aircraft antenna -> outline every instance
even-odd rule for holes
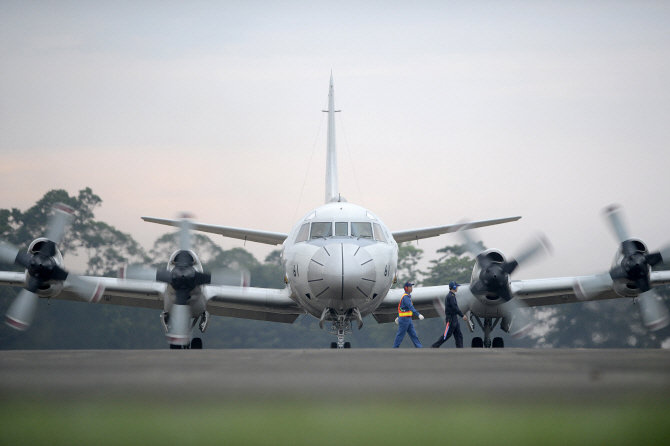
[[[305,176],[301,190],[299,198],[291,225],[294,226],[297,215],[304,190],[308,176],[310,167],[318,140],[319,135],[323,120],[323,114],[321,117],[315,140],[306,171]]]
[[[365,207],[362,196],[359,183],[357,178],[356,169],[355,171],[353,160],[348,142],[346,135],[343,119],[341,114],[340,116],[340,120],[342,128],[342,132],[345,140],[345,143],[354,176],[355,182],[359,193],[360,201],[361,206]]]
[[[329,203],[333,199],[338,197],[339,190],[338,183],[337,155],[336,146],[335,117],[334,113],[339,112],[339,110],[335,110],[334,103],[334,97],[333,76],[331,71],[328,101],[328,110],[322,110],[328,113],[327,147],[326,172],[326,186],[325,203]]]

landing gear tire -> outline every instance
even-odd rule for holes
[[[202,349],[203,344],[201,338],[193,338],[192,342],[191,340],[190,348],[193,349]]]
[[[492,348],[504,348],[504,342],[503,338],[499,337],[495,337],[492,342]]]
[[[346,349],[351,348],[351,346],[350,342],[345,342],[344,344],[344,348]]]
[[[474,348],[483,348],[484,346],[483,339],[480,337],[474,337],[471,342],[471,347]]]
[[[331,342],[330,348],[332,349],[336,349],[337,347],[337,343],[335,342]]]
[[[169,344],[169,348],[172,349],[182,349],[182,346],[181,345]]]

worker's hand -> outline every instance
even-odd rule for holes
[[[467,320],[467,316],[464,315],[463,318],[463,320],[467,322],[468,318]]]
[[[398,324],[399,324],[399,320],[397,316],[395,319],[395,323]]]
[[[424,316],[420,314],[419,315],[419,320],[424,320]]]

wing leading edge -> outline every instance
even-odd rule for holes
[[[444,234],[456,232],[466,226],[471,229],[511,222],[519,220],[521,216],[504,218],[461,223],[442,226],[429,227],[392,232],[393,237],[397,243],[405,242],[434,237]]]
[[[189,225],[192,229],[204,232],[219,234],[223,236],[232,238],[272,245],[281,245],[289,234],[241,228],[207,224],[193,222]],[[182,220],[177,220],[147,217],[141,217],[144,221],[171,226],[180,227]]]

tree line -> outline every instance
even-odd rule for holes
[[[54,203],[63,202],[75,210],[72,225],[59,245],[67,268],[69,258],[76,254],[86,256],[86,275],[115,277],[119,267],[125,264],[163,266],[178,244],[176,232],[168,232],[157,238],[149,251],[141,246],[131,235],[95,218],[95,211],[103,201],[88,187],[71,196],[65,190],[51,190],[26,211],[15,209],[0,209],[0,238],[26,250],[31,241],[45,234],[48,215]],[[130,349],[167,348],[158,310],[41,299],[32,327],[25,332],[18,332],[3,324],[0,328],[0,349]],[[643,327],[638,311],[630,298],[545,307],[531,310],[538,322],[533,333],[524,340],[513,340],[497,329],[496,336],[502,336],[509,347],[653,348],[670,347],[670,327],[649,334]],[[207,348],[326,348],[334,338],[327,327],[319,329],[317,320],[310,316],[300,317],[293,325],[213,316],[206,333],[200,334]],[[461,245],[447,246],[437,251],[438,257],[423,270],[418,267],[425,253],[410,243],[400,245],[397,286],[409,280],[420,286],[444,285],[453,280],[462,283],[469,283],[474,260]],[[261,262],[243,248],[223,249],[204,234],[193,233],[193,250],[197,253],[206,269],[231,268],[246,268],[250,273],[252,287],[284,288],[279,250],[273,251]],[[393,324],[378,324],[371,316],[364,318],[364,327],[348,337],[354,348],[391,347],[397,326]],[[444,331],[444,321],[434,317],[415,324],[423,346],[429,346]],[[18,287],[0,286],[0,312],[4,313],[19,291]],[[472,335],[463,326],[465,345],[474,336],[482,336],[478,330]],[[670,295],[667,287],[657,287],[658,291],[668,302]],[[10,270],[11,266],[3,265],[1,269]],[[451,342],[442,347],[454,347]],[[411,343],[405,342],[403,347],[409,347]]]

